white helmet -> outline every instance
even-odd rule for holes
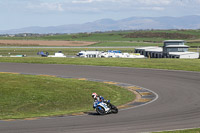
[[[97,96],[97,94],[96,93],[92,93],[92,97],[95,99]]]

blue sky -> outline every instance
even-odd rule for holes
[[[16,29],[19,28],[33,26],[42,26],[40,27],[54,26],[70,24],[79,24],[87,22],[91,22],[100,19],[106,18],[110,18],[116,20],[135,16],[142,17],[148,17],[171,16],[199,15],[200,15],[200,0],[0,0],[0,14],[1,18],[0,23],[0,30]]]

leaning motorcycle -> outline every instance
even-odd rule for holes
[[[94,106],[96,110],[97,114],[102,115],[109,114],[110,113],[114,113],[114,114],[118,113],[118,108],[110,103],[110,100],[106,101],[108,102],[103,101],[101,102],[96,102],[98,103]]]

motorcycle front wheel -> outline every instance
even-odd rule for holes
[[[96,108],[96,112],[100,115],[105,115],[106,113],[104,108],[98,105]]]

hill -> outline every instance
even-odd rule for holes
[[[173,17],[163,16],[165,17],[132,17],[124,19],[118,20],[107,19],[103,19],[92,22],[90,22],[82,24],[74,24],[57,26],[41,27],[36,26],[32,27],[27,27],[19,29],[13,29],[4,31],[0,31],[0,34],[8,34],[29,33],[38,33],[42,34],[47,33],[71,33],[90,32],[101,31],[124,30],[132,30],[159,29],[200,29],[200,16],[193,15],[193,16]]]

